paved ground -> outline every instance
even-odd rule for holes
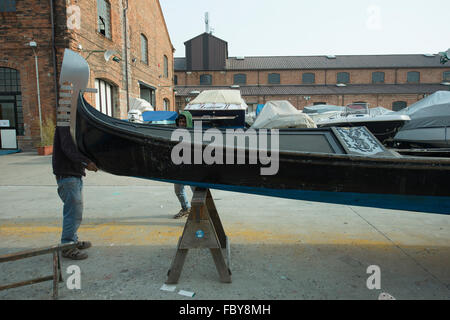
[[[231,254],[232,284],[221,284],[209,251],[190,250],[176,292],[160,291],[174,256],[177,242],[183,230],[184,221],[170,219],[179,209],[172,185],[149,181],[114,176],[101,172],[90,173],[84,181],[85,218],[79,233],[81,238],[91,240],[95,246],[88,250],[89,259],[77,262],[63,259],[63,269],[75,264],[81,268],[81,290],[69,290],[64,283],[60,285],[60,299],[146,299],[165,300],[232,299],[271,300],[302,299],[377,299],[380,293],[386,292],[398,299],[450,299],[450,216],[432,214],[385,210],[288,200],[218,191],[212,191],[226,232],[231,242]],[[32,152],[0,156],[0,255],[17,251],[57,244],[60,236],[62,204],[56,193],[56,184],[51,172],[51,156],[42,157]],[[0,264],[0,285],[51,274],[51,257],[41,256],[25,260]],[[26,287],[0,291],[0,299],[51,299],[51,281]],[[379,266],[381,273],[381,289],[368,290],[366,282],[370,275],[366,270],[373,265]],[[195,298],[187,298],[176,293],[180,290],[195,292]]]

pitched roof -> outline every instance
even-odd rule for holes
[[[376,85],[371,84],[367,85],[348,85],[345,87],[338,87],[334,85],[291,85],[269,86],[240,86],[241,96],[259,96],[264,95],[268,96],[283,95],[337,95],[360,94],[430,94],[440,90],[444,90],[448,88],[438,84],[378,84]],[[175,86],[176,96],[192,96],[191,92],[195,91],[232,89],[228,86]]]
[[[271,70],[322,69],[357,69],[398,68],[444,68],[449,66],[440,64],[440,55],[434,55],[431,56],[418,54],[411,54],[407,55],[342,55],[331,58],[324,56],[277,56],[255,57],[248,57],[240,58],[232,57],[227,59],[225,69],[230,71],[249,70]],[[175,58],[175,71],[185,71],[186,67],[185,58]]]

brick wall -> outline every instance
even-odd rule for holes
[[[268,76],[271,73],[280,73],[280,85],[302,85],[302,75],[305,73],[315,73],[315,85],[337,84],[337,74],[340,72],[348,72],[350,76],[350,84],[372,84],[372,73],[377,72],[385,72],[385,84],[407,84],[407,73],[411,71],[416,71],[420,72],[420,83],[440,83],[443,79],[443,73],[450,70],[450,68],[431,68],[427,69],[421,68],[417,69],[353,69],[331,70],[293,70],[235,71],[211,71],[193,72],[189,73],[177,71],[178,83],[179,86],[196,86],[200,85],[200,76],[204,74],[209,74],[213,77],[212,85],[218,86],[225,85],[233,85],[234,74],[246,74],[247,78],[247,85],[269,85]]]
[[[32,49],[26,44],[34,40],[38,46],[36,51],[38,58],[39,68],[41,105],[43,119],[54,118],[56,111],[55,75],[59,81],[59,73],[65,48],[69,48],[81,54],[88,61],[91,72],[88,87],[95,88],[95,79],[102,79],[115,86],[115,118],[127,118],[127,106],[125,54],[122,0],[109,0],[111,7],[111,40],[98,32],[97,11],[97,0],[54,0],[54,10],[56,61],[58,72],[54,71],[50,0],[30,0],[28,1],[17,1],[16,13],[0,13],[0,67],[14,68],[20,72],[25,130],[25,135],[18,138],[19,148],[30,151],[40,138],[38,103],[34,54]],[[173,49],[158,0],[129,0],[128,18],[128,49],[129,97],[141,97],[138,81],[142,81],[156,89],[156,109],[162,109],[164,99],[168,100],[171,108],[174,109],[175,101],[173,91]],[[80,9],[80,28],[67,29],[67,20],[73,16],[67,14],[67,10],[72,5]],[[149,65],[145,65],[140,62],[140,33],[145,34],[148,40]],[[90,53],[94,51],[116,50],[123,61],[117,63],[112,61],[106,62],[102,53]],[[164,54],[168,59],[169,76],[164,78]],[[95,94],[88,93],[85,98],[95,106]],[[133,58],[137,58],[137,62],[133,63]]]

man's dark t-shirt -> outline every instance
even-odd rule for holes
[[[53,172],[56,176],[73,176],[78,177],[85,176],[85,168],[91,161],[77,150],[70,133],[70,127],[56,127],[54,139],[52,160]]]

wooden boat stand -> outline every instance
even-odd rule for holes
[[[192,208],[184,228],[183,233],[178,242],[176,254],[168,274],[168,278],[165,284],[177,284],[189,249],[210,249],[215,264],[220,277],[220,281],[224,283],[231,283],[230,258],[230,253],[229,242],[225,233],[209,189],[195,188],[191,204]]]
[[[60,245],[49,247],[25,251],[20,252],[12,254],[8,254],[0,256],[0,263],[7,262],[15,261],[36,256],[47,254],[53,254],[53,275],[10,284],[6,285],[0,286],[0,291],[4,290],[38,283],[53,280],[53,299],[58,299],[58,282],[63,282],[62,274],[61,269],[60,254],[62,250],[70,249],[75,247],[77,243],[70,243],[68,244]]]

